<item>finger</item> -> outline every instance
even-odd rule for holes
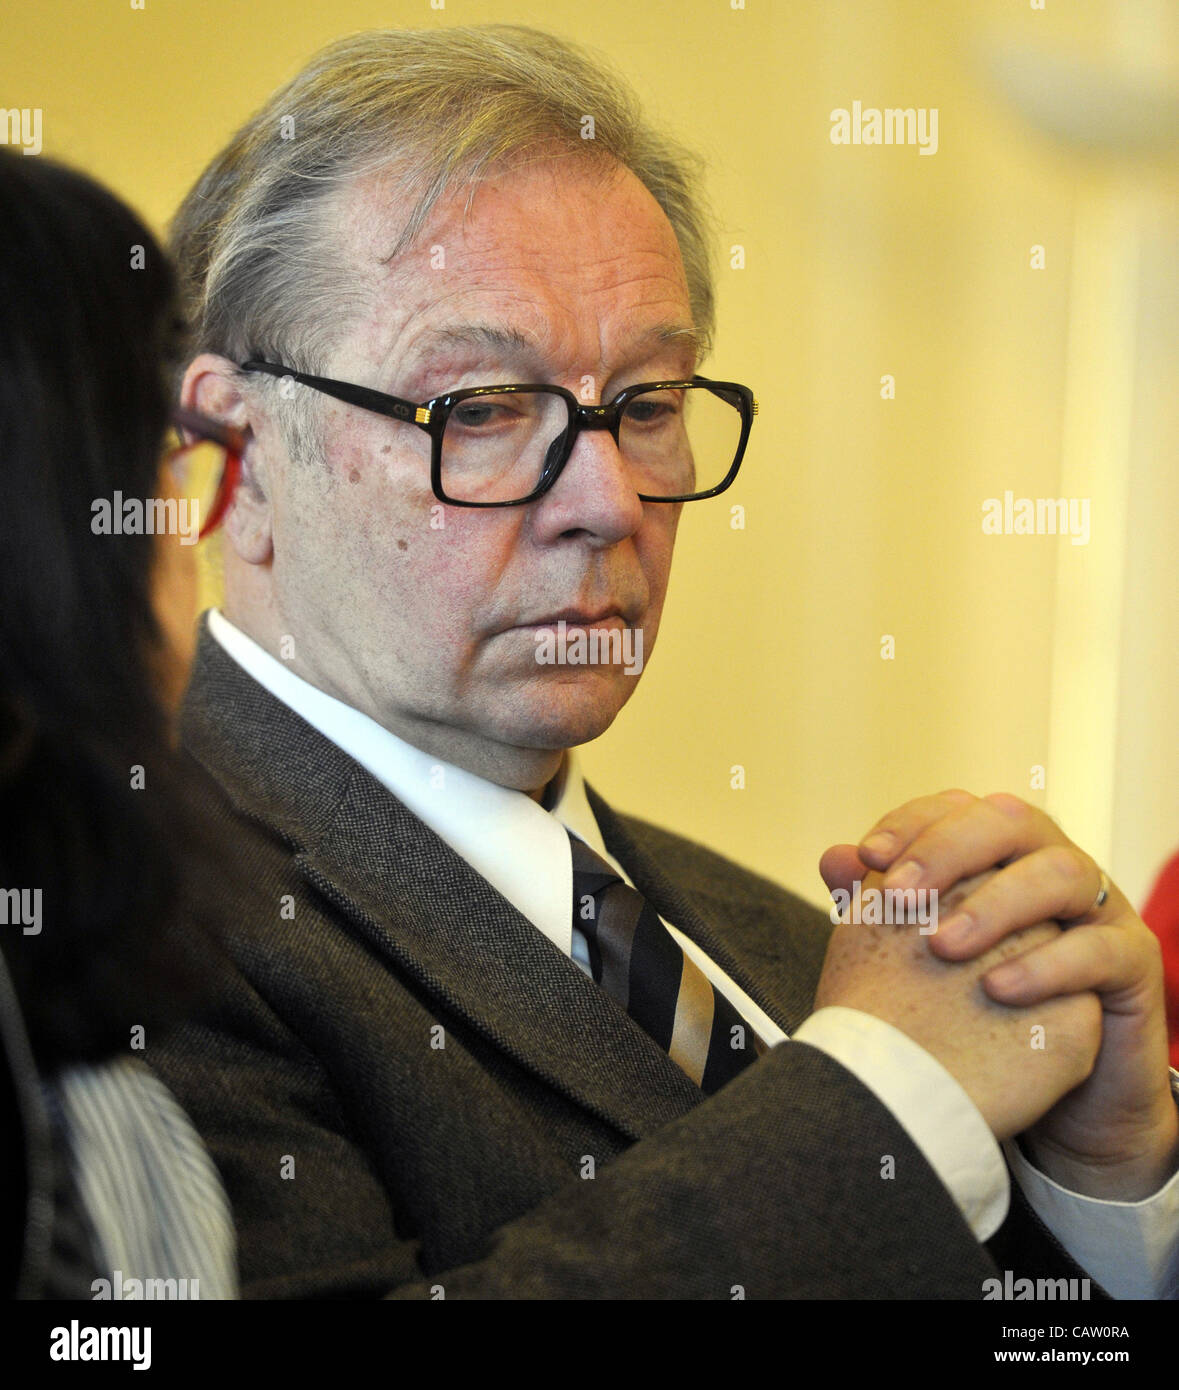
[[[1122,926],[1106,924],[1078,927],[1067,931],[1051,941],[999,965],[982,977],[983,988],[993,1000],[1011,1006],[1028,1006],[1056,996],[1092,991],[1101,995],[1103,1008],[1108,1012],[1132,1011],[1152,985],[1150,944],[1139,933]]]
[[[835,845],[826,850],[820,860],[819,871],[828,889],[833,892],[839,889],[850,891],[853,883],[858,880],[862,881],[871,871],[862,861],[854,845]]]
[[[884,869],[925,829],[943,817],[952,809],[972,803],[978,798],[958,788],[933,795],[915,799],[890,812],[878,821],[859,843],[858,849],[865,864],[878,869]]]
[[[885,889],[934,888],[944,892],[957,881],[1019,857],[1048,844],[1071,844],[1061,830],[1047,815],[1016,797],[999,793],[950,810],[941,819],[921,832],[889,869],[885,878]]]
[[[946,960],[965,960],[978,956],[1012,931],[1046,920],[1092,923],[1113,922],[1134,910],[1111,883],[1107,899],[1100,909],[1093,908],[1104,879],[1096,863],[1071,843],[1050,845],[1022,856],[996,873],[985,877],[975,889],[957,903],[951,915],[939,917],[937,937],[930,942],[931,951]]]

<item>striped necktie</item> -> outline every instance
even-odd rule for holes
[[[752,1028],[683,951],[650,904],[579,838],[571,834],[574,890],[573,922],[587,938],[592,976],[707,1094],[712,1094],[765,1051]]]

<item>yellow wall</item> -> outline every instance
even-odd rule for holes
[[[1178,25],[1173,0],[1046,0],[1042,11],[1025,0],[744,0],[546,0],[545,4],[411,0],[143,0],[41,0],[6,7],[0,56],[0,107],[41,107],[46,149],[103,179],[161,228],[190,183],[234,128],[320,45],[352,29],[512,20],[537,24],[597,46],[635,82],[652,112],[707,154],[720,221],[720,330],[712,370],[755,385],[762,406],[742,478],[728,499],[687,508],[660,647],[630,708],[585,757],[592,780],[619,805],[694,836],[821,901],[817,856],[832,841],[853,839],[895,802],[950,785],[1015,791],[1047,806],[1135,897],[1179,833],[1177,580],[1168,539],[1175,506],[1177,318],[1157,309],[1177,301],[1174,243],[1179,212],[1173,151],[1134,164],[1084,153],[1037,129],[1001,91],[1014,54],[1078,54],[1097,63],[1153,63],[1174,80]],[[1018,496],[1091,495],[1092,539],[1084,548],[1052,536],[984,536],[981,502],[1010,488]],[[830,111],[859,99],[864,105],[939,108],[939,151],[831,144]],[[731,529],[729,501],[745,507],[745,530]],[[882,374],[895,376],[896,400],[881,400]],[[1046,765],[1046,790],[1029,786],[1034,764]],[[1032,245],[1045,247],[1045,269],[1029,267]],[[883,635],[895,637],[895,660],[880,657]],[[728,265],[734,244],[745,247],[744,269]],[[734,764],[745,768],[745,789],[730,786]]]

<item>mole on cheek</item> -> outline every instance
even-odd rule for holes
[[[408,544],[406,540],[402,539],[398,539],[397,544],[399,550],[403,551],[408,548]]]
[[[358,469],[352,469],[349,475],[349,482],[352,484],[358,484],[361,479],[361,475]]]

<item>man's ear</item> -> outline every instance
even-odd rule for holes
[[[273,551],[273,525],[270,484],[267,467],[260,448],[256,401],[241,392],[236,365],[227,358],[211,353],[202,353],[188,365],[181,387],[180,403],[184,407],[235,427],[245,436],[246,444],[241,460],[241,474],[232,503],[221,524],[227,541],[242,560],[251,564],[265,564],[271,559]]]

